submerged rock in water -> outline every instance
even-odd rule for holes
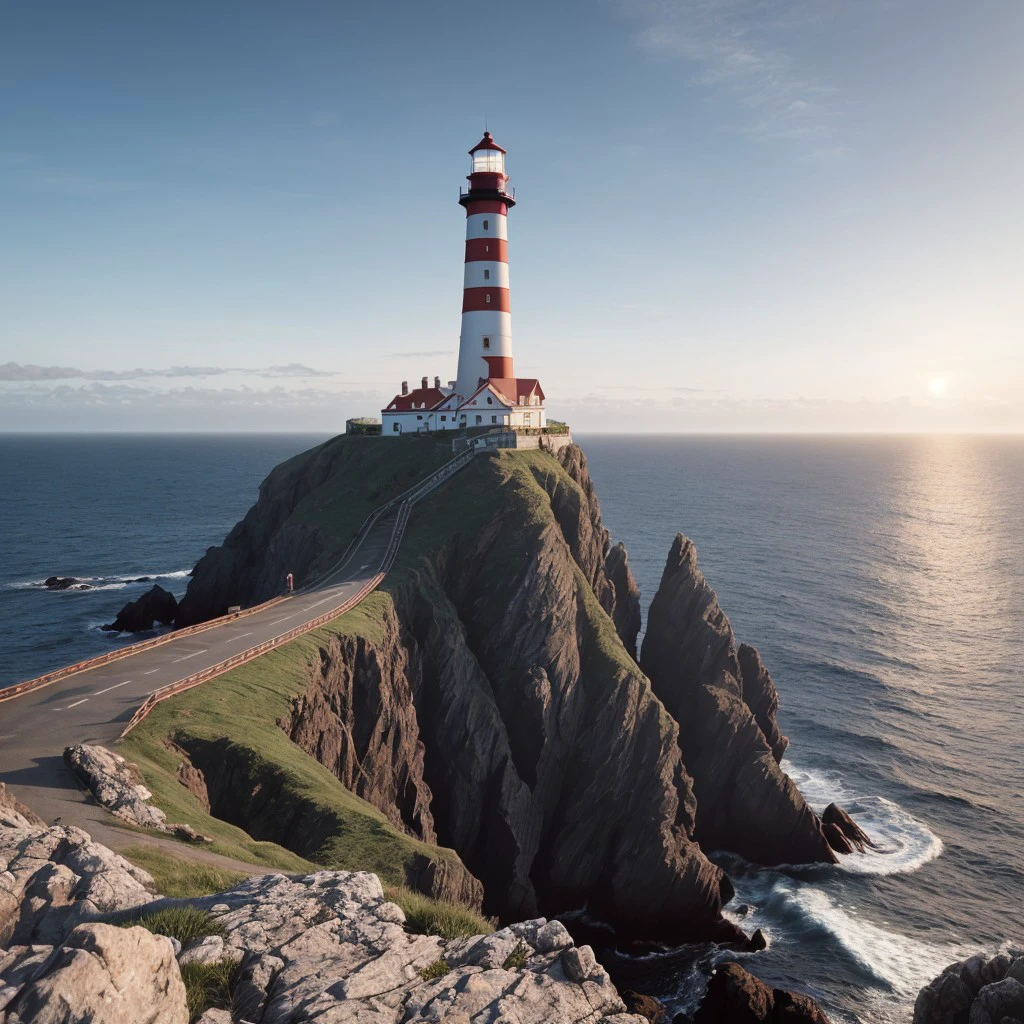
[[[709,983],[707,993],[693,1019],[693,1024],[829,1024],[829,1019],[816,1003],[808,997],[779,989],[773,989],[750,974],[737,963],[726,963],[718,966]]]
[[[128,603],[121,610],[113,623],[101,626],[104,631],[140,632],[152,629],[155,621],[168,626],[173,624],[176,616],[178,605],[176,598],[169,592],[155,584],[151,589],[136,600]]]
[[[46,589],[55,590],[80,589],[92,589],[90,585],[77,578],[69,577],[51,576],[44,581],[43,585]]]
[[[826,827],[830,826],[839,832],[851,848],[862,852],[867,848],[875,845],[866,832],[851,818],[849,814],[835,803],[830,803],[822,815],[822,821]],[[834,848],[839,851],[839,847],[833,844]]]

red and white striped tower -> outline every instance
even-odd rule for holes
[[[508,190],[508,178],[505,172],[505,151],[494,142],[489,132],[485,132],[482,140],[470,152],[469,192],[460,192],[460,204],[466,209],[467,223],[463,307],[456,393],[466,398],[474,393],[483,378],[514,378],[507,248],[507,211],[515,205],[514,190]]]

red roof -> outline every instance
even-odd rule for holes
[[[530,395],[537,391],[542,402],[545,397],[538,380],[534,378],[496,378],[492,377],[482,381],[477,390],[466,400],[466,404],[490,386],[503,400],[513,405],[526,405]]]
[[[488,383],[509,400],[517,405],[528,404],[529,396],[536,391],[542,401],[546,398],[537,378],[489,378]]]
[[[406,395],[397,394],[387,406],[387,411],[410,411],[414,409],[431,409],[447,396],[438,388],[428,387],[430,388],[418,388],[411,391]]]
[[[468,152],[471,154],[482,149],[499,151],[505,155],[506,151],[495,143],[489,132],[485,131],[484,135],[481,141]]]

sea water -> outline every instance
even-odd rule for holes
[[[767,438],[582,436],[608,528],[627,545],[647,609],[677,530],[695,540],[701,565],[741,639],[759,647],[781,693],[780,724],[792,743],[784,765],[816,809],[836,799],[868,830],[878,848],[834,867],[766,870],[721,856],[738,892],[731,911],[746,930],[762,927],[770,949],[743,958],[746,967],[774,985],[812,993],[839,1019],[906,1022],[917,989],[956,958],[1024,941],[1020,916],[1024,869],[1024,439],[992,437]],[[0,437],[0,683],[4,686],[125,641],[99,630],[123,604],[157,582],[180,596],[192,564],[246,512],[265,474],[277,463],[324,438],[316,436]],[[673,1008],[692,1009],[719,952],[694,948],[637,961]],[[49,575],[75,575],[93,588],[49,593],[40,584]]]

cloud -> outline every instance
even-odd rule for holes
[[[741,131],[778,139],[820,138],[832,134],[837,122],[836,91],[830,84],[801,73],[789,49],[794,38],[830,19],[840,9],[836,0],[793,0],[785,5],[766,0],[617,0],[620,11],[640,24],[635,36],[637,46],[659,59],[681,59],[694,66],[694,83],[726,92],[743,112]]]
[[[432,350],[426,351],[396,352],[387,354],[384,358],[393,359],[430,358],[437,358],[447,356],[454,354],[454,349],[448,350]]]
[[[263,368],[174,366],[166,369],[140,368],[125,370],[87,370],[62,366],[43,366],[9,362],[0,366],[0,381],[52,381],[77,379],[97,381],[140,380],[155,378],[169,378],[208,377],[224,375],[230,373],[246,373],[265,378],[284,378],[337,376],[341,371],[323,371],[298,363]]]

